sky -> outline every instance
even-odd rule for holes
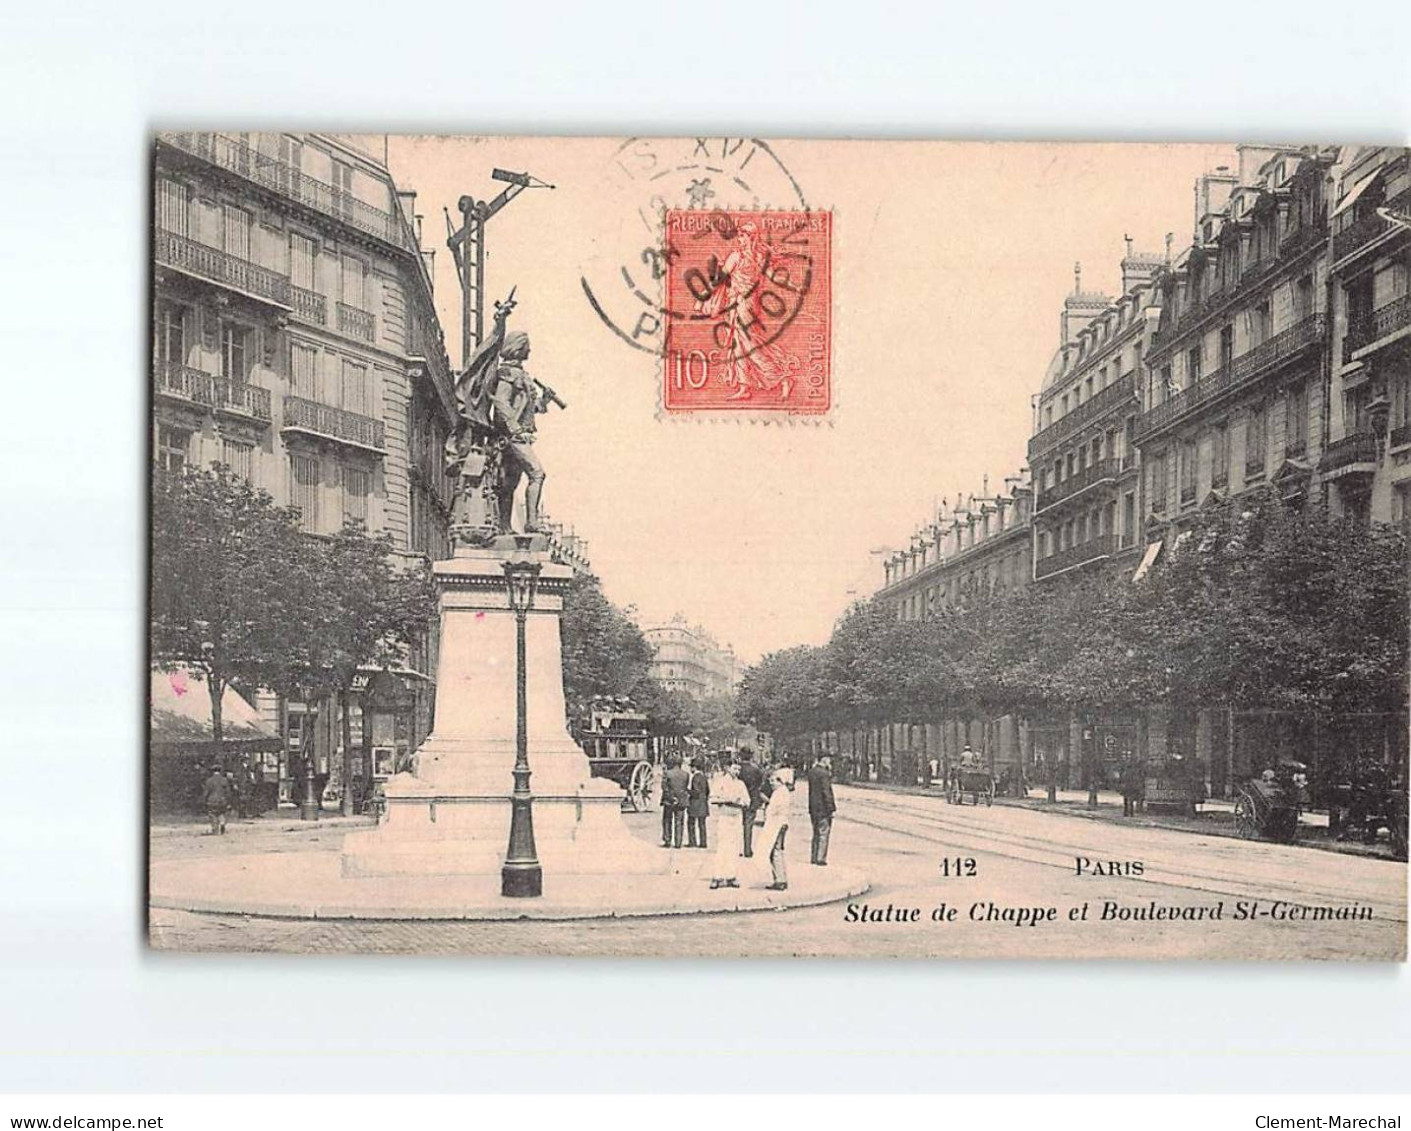
[[[1126,235],[1138,251],[1159,252],[1172,232],[1176,253],[1191,241],[1194,179],[1237,158],[1232,147],[1212,145],[887,142],[777,140],[739,167],[749,143],[653,140],[623,147],[621,139],[392,137],[387,151],[398,187],[417,190],[426,246],[436,247],[435,296],[453,366],[460,360],[460,291],[445,239],[444,212],[464,193],[483,200],[503,189],[492,168],[526,172],[556,187],[524,191],[488,222],[488,297],[518,289],[510,326],[532,336],[529,372],[555,389],[570,406],[541,417],[537,449],[547,470],[545,509],[580,535],[608,596],[649,624],[680,614],[734,647],[745,663],[781,647],[825,642],[838,615],[881,582],[876,550],[904,545],[942,497],[997,488],[1023,465],[1033,398],[1058,341],[1060,310],[1081,262],[1083,289],[1117,294]],[[689,205],[688,189],[709,175],[718,193],[708,206],[824,208],[832,211],[832,410],[821,423],[682,420],[659,412],[659,350],[633,349],[597,315],[584,292],[585,280],[613,320],[630,330],[638,310],[622,302],[624,270],[645,287],[644,245],[661,246],[651,227],[657,208]]]

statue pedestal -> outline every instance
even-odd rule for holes
[[[588,759],[566,730],[559,627],[563,596],[573,572],[551,561],[544,536],[509,535],[486,548],[459,547],[452,559],[435,563],[434,573],[440,596],[441,625],[434,730],[417,752],[415,774],[399,774],[386,784],[386,815],[377,829],[345,836],[341,873],[347,877],[498,873],[507,849],[516,733],[516,617],[510,606],[503,563],[527,558],[542,565],[534,603],[526,622],[528,744],[536,846],[548,886],[554,875],[664,873],[669,868],[666,855],[628,831],[621,816],[622,788],[591,776]]]

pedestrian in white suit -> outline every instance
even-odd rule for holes
[[[794,785],[792,772],[786,768],[774,771],[770,779],[772,790],[766,807],[762,843],[769,845],[769,860],[772,871],[772,881],[768,886],[769,890],[786,890],[788,886],[785,856],[785,843],[790,819],[791,795]]]

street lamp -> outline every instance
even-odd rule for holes
[[[531,773],[528,759],[526,627],[527,616],[533,605],[541,564],[526,560],[504,562],[509,602],[516,619],[516,756],[513,774],[514,783],[511,799],[511,820],[508,849],[502,872],[502,896],[515,898],[542,896],[542,869],[538,860],[533,829],[532,796],[529,785]]]

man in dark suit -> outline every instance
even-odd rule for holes
[[[687,847],[704,849],[708,848],[707,835],[707,822],[710,806],[710,785],[704,756],[698,756],[692,760],[692,770],[689,778],[687,808]]]
[[[740,772],[739,779],[746,787],[749,797],[749,805],[743,811],[743,856],[752,857],[752,843],[756,817],[765,802],[763,791],[763,772],[754,760],[753,751],[745,746],[739,753]]]
[[[812,826],[811,865],[826,866],[832,820],[836,809],[832,785],[830,758],[821,755],[814,763],[808,774],[808,806]]]
[[[663,777],[661,806],[662,814],[662,846],[680,848],[682,844],[688,793],[689,774],[682,766],[680,755],[673,754],[668,756]]]

